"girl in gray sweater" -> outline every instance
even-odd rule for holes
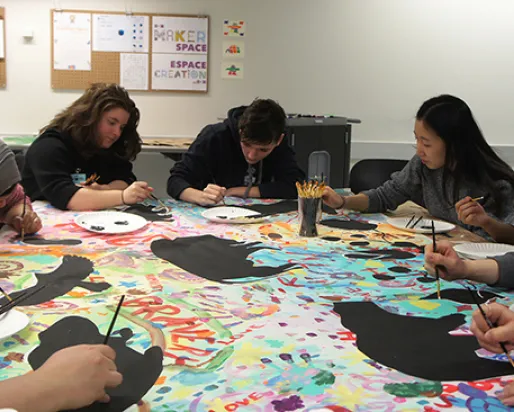
[[[327,205],[337,209],[345,208],[373,213],[396,209],[400,205],[410,200],[426,208],[432,216],[463,226],[467,229],[480,235],[501,242],[514,244],[514,172],[494,151],[485,140],[467,104],[459,98],[448,95],[442,95],[430,99],[423,103],[416,115],[414,131],[416,143],[416,154],[402,171],[391,174],[391,179],[378,188],[365,191],[354,196],[341,196],[328,187],[324,194],[324,200]],[[471,199],[484,196],[482,204]]]

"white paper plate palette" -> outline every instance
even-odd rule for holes
[[[510,252],[514,252],[514,246],[505,244],[495,243],[475,243],[467,242],[454,245],[455,250],[461,258],[470,259],[488,259],[486,258],[501,256],[505,254]]]
[[[148,222],[145,218],[131,213],[127,213],[110,211],[105,211],[101,212],[92,212],[79,215],[75,219],[75,223],[79,226],[91,232],[106,234],[120,234],[134,232],[146,226]]]
[[[7,338],[17,333],[25,328],[29,323],[29,317],[24,313],[15,309],[11,309],[5,313],[0,316],[0,340]]]
[[[253,210],[240,207],[223,206],[219,207],[215,207],[205,210],[201,215],[212,222],[230,224],[249,224],[262,222],[268,219],[269,217]]]
[[[432,219],[423,219],[418,222],[414,228],[407,228],[406,226],[410,219],[410,217],[400,217],[396,218],[388,218],[387,222],[394,227],[401,230],[413,233],[432,234]],[[442,221],[434,220],[434,228],[435,233],[443,233],[448,232],[454,229],[456,225],[446,222]]]

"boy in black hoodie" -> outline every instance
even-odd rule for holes
[[[224,122],[207,126],[202,130],[181,161],[172,168],[167,187],[168,194],[177,199],[201,205],[213,205],[218,203],[226,196],[265,198],[279,198],[288,199],[297,197],[295,182],[304,179],[305,175],[296,162],[294,153],[284,137],[286,115],[282,107],[271,99],[255,99],[249,107],[243,106],[231,109],[228,113],[228,117]]]

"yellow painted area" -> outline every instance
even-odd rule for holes
[[[426,300],[412,300],[414,301],[410,301],[410,304],[416,307],[426,310],[433,310],[441,306],[439,303]]]
[[[357,281],[356,286],[367,287],[373,287],[377,285],[375,284],[370,282],[360,281],[362,282],[358,282]]]
[[[67,293],[68,296],[78,298],[86,296],[88,294],[85,292],[81,292],[71,291]]]
[[[209,410],[211,410],[215,412],[220,412],[225,411],[225,407],[224,409],[225,404],[220,398],[216,398],[211,402],[208,403]]]
[[[239,366],[241,365],[248,366],[260,363],[260,359],[272,355],[274,352],[270,349],[268,350],[254,345],[250,342],[244,342],[238,350],[234,352],[232,357],[234,366]]]
[[[360,405],[365,405],[368,403],[365,399],[371,397],[369,392],[365,393],[363,388],[354,389],[350,390],[350,389],[343,385],[339,385],[326,389],[326,392],[333,396],[336,404],[346,407],[353,410],[355,408]]]
[[[365,265],[366,267],[377,268],[383,268],[386,266],[381,262],[372,260],[368,260]]]
[[[190,396],[194,394],[193,393],[197,392],[197,388],[191,387],[183,386],[178,388],[175,390],[174,388],[174,397],[177,399],[187,399],[192,397]]]

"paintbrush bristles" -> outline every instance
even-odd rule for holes
[[[88,186],[98,181],[100,177],[100,176],[95,173],[93,173],[84,183],[85,186]]]
[[[11,302],[14,300],[3,290],[4,289],[0,287],[0,293],[4,295],[9,301],[10,302]]]
[[[320,198],[323,196],[323,192],[326,186],[324,182],[319,182],[315,180],[305,181],[302,183],[296,181],[296,185],[299,197],[304,198]]]

